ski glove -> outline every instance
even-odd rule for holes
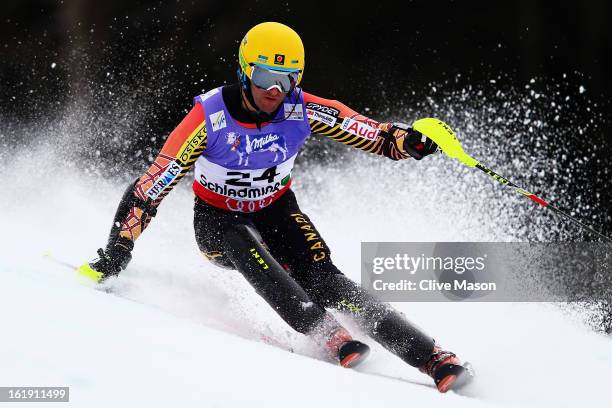
[[[402,146],[404,152],[417,160],[421,160],[425,156],[435,153],[439,146],[432,140],[425,135],[415,130],[408,124],[397,122],[393,122],[389,131],[396,139],[401,147]]]
[[[130,251],[122,246],[118,245],[115,245],[105,250],[101,248],[97,251],[99,258],[90,263],[86,263],[77,269],[80,274],[98,283],[110,276],[118,275],[127,265],[131,260],[132,256]]]

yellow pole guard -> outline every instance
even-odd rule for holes
[[[425,118],[415,121],[412,125],[413,129],[423,134],[435,142],[439,147],[448,157],[457,159],[469,167],[475,167],[479,162],[464,152],[457,137],[450,126],[439,120],[434,118]]]

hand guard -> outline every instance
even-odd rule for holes
[[[437,151],[438,147],[436,143],[425,135],[413,129],[410,125],[397,122],[393,122],[390,127],[388,133],[395,137],[397,144],[403,151],[405,153],[417,160],[421,160],[425,156],[435,153]]]

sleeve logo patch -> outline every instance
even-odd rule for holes
[[[217,131],[226,127],[227,125],[225,114],[223,110],[210,114],[209,119],[212,125],[212,129],[213,131]]]
[[[172,161],[168,166],[164,172],[157,178],[152,186],[145,194],[152,200],[157,199],[162,192],[177,178],[180,173],[182,168],[176,161]]]
[[[286,120],[290,120],[299,121],[304,119],[303,110],[303,105],[299,104],[284,104],[284,116]]]
[[[333,116],[337,118],[340,112],[339,110],[328,106],[312,102],[309,102],[306,106],[307,109],[309,109]]]
[[[197,148],[201,146],[206,139],[206,122],[204,121],[199,129],[195,133],[194,135],[187,139],[181,147],[177,156],[179,161],[183,164],[186,165],[190,159],[193,153]]]
[[[342,123],[341,129],[346,131],[357,136],[370,140],[375,140],[379,133],[379,129],[374,128],[362,122],[360,122],[350,118],[345,118]]]
[[[324,113],[308,108],[307,109],[307,115],[309,119],[315,120],[323,123],[331,127],[335,126],[337,119],[336,117],[328,114]]]

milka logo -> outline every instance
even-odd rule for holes
[[[284,137],[280,135],[271,133],[261,137],[254,137],[252,140],[250,135],[241,135],[235,132],[228,132],[226,138],[226,143],[231,145],[231,150],[237,153],[239,157],[239,165],[247,166],[249,161],[249,155],[253,153],[262,152],[275,152],[273,162],[277,162],[279,155],[279,151],[283,156],[282,161],[286,160],[288,151]]]
[[[266,144],[270,143],[279,139],[279,136],[275,134],[269,134],[264,137],[264,138],[252,140],[251,145],[251,150],[256,151],[263,148]]]

